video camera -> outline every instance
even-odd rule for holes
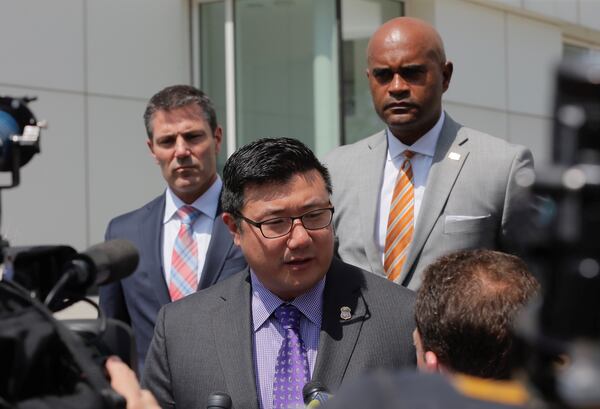
[[[581,408],[600,406],[600,300],[600,58],[591,56],[564,60],[558,67],[554,114],[553,149],[552,164],[536,172],[532,190],[539,198],[533,233],[525,237],[526,252],[524,256],[542,283],[543,295],[517,320],[516,335],[526,344],[524,356],[527,376],[546,401],[557,407]],[[558,355],[567,358],[567,364],[558,370],[555,359]]]
[[[93,285],[102,285],[125,277],[135,270],[139,258],[136,248],[127,240],[113,240],[93,246],[81,253],[68,246],[48,246],[12,247],[0,237],[0,249],[3,261],[0,285],[0,390],[0,408],[125,408],[125,400],[112,390],[104,371],[105,357],[116,354],[133,369],[137,367],[135,348],[131,329],[119,321],[105,318],[96,304],[85,295]],[[37,121],[27,105],[36,98],[16,98],[0,96],[0,172],[11,172],[11,181],[0,189],[15,187],[20,183],[19,171],[40,149],[41,130],[46,123]],[[98,319],[57,321],[52,313],[63,309],[79,301],[84,301],[95,307],[98,312]]]

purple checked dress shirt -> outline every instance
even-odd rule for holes
[[[265,288],[253,272],[251,270],[252,298],[252,312],[254,347],[254,357],[255,373],[260,409],[272,409],[273,399],[273,383],[277,358],[285,332],[272,314],[278,306],[285,302]],[[317,355],[322,315],[322,301],[325,279],[324,277],[309,291],[290,302],[303,314],[300,323],[300,334],[307,352],[311,378],[313,373]]]

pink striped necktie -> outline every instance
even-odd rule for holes
[[[169,285],[169,292],[173,302],[188,295],[196,291],[198,286],[198,256],[197,243],[194,236],[193,225],[197,218],[200,216],[201,212],[192,206],[186,205],[178,209],[177,215],[181,222],[180,230],[174,244],[171,263],[171,273]]]
[[[414,156],[414,152],[410,151],[404,151],[405,158],[402,164],[397,177],[389,212],[385,245],[384,266],[384,270],[387,276],[390,281],[396,281],[399,277],[406,259],[408,248],[413,236],[414,228],[414,198],[413,175],[410,159]]]

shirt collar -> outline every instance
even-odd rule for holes
[[[444,111],[442,111],[440,117],[434,126],[426,133],[422,136],[412,145],[406,145],[399,140],[398,138],[394,137],[389,128],[386,128],[386,136],[388,143],[388,160],[392,160],[403,153],[407,150],[427,156],[433,157],[445,117]]]
[[[219,200],[220,193],[222,188],[222,182],[218,174],[216,179],[206,192],[193,202],[191,205],[192,206],[207,216],[214,220],[216,216]],[[163,225],[172,219],[179,208],[185,204],[168,186],[165,193],[165,209],[163,221]]]
[[[278,307],[285,302],[266,288],[262,284],[252,269],[250,270],[252,289],[252,312],[253,326],[255,333],[264,324]],[[321,328],[323,294],[325,282],[325,276],[320,281],[307,292],[299,296],[289,303],[303,313],[305,317],[313,323],[317,328]]]

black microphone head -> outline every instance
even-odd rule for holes
[[[136,247],[130,241],[122,239],[114,239],[93,246],[89,248],[83,253],[91,259],[97,269],[96,284],[101,285],[109,283],[126,277],[134,272],[139,262],[139,254]]]
[[[316,394],[321,393],[325,393],[329,394],[329,391],[325,385],[318,381],[309,381],[303,388],[302,393],[304,404],[307,405],[315,398]]]
[[[230,396],[223,392],[214,392],[209,395],[207,402],[206,409],[231,409],[232,405],[232,401]]]

